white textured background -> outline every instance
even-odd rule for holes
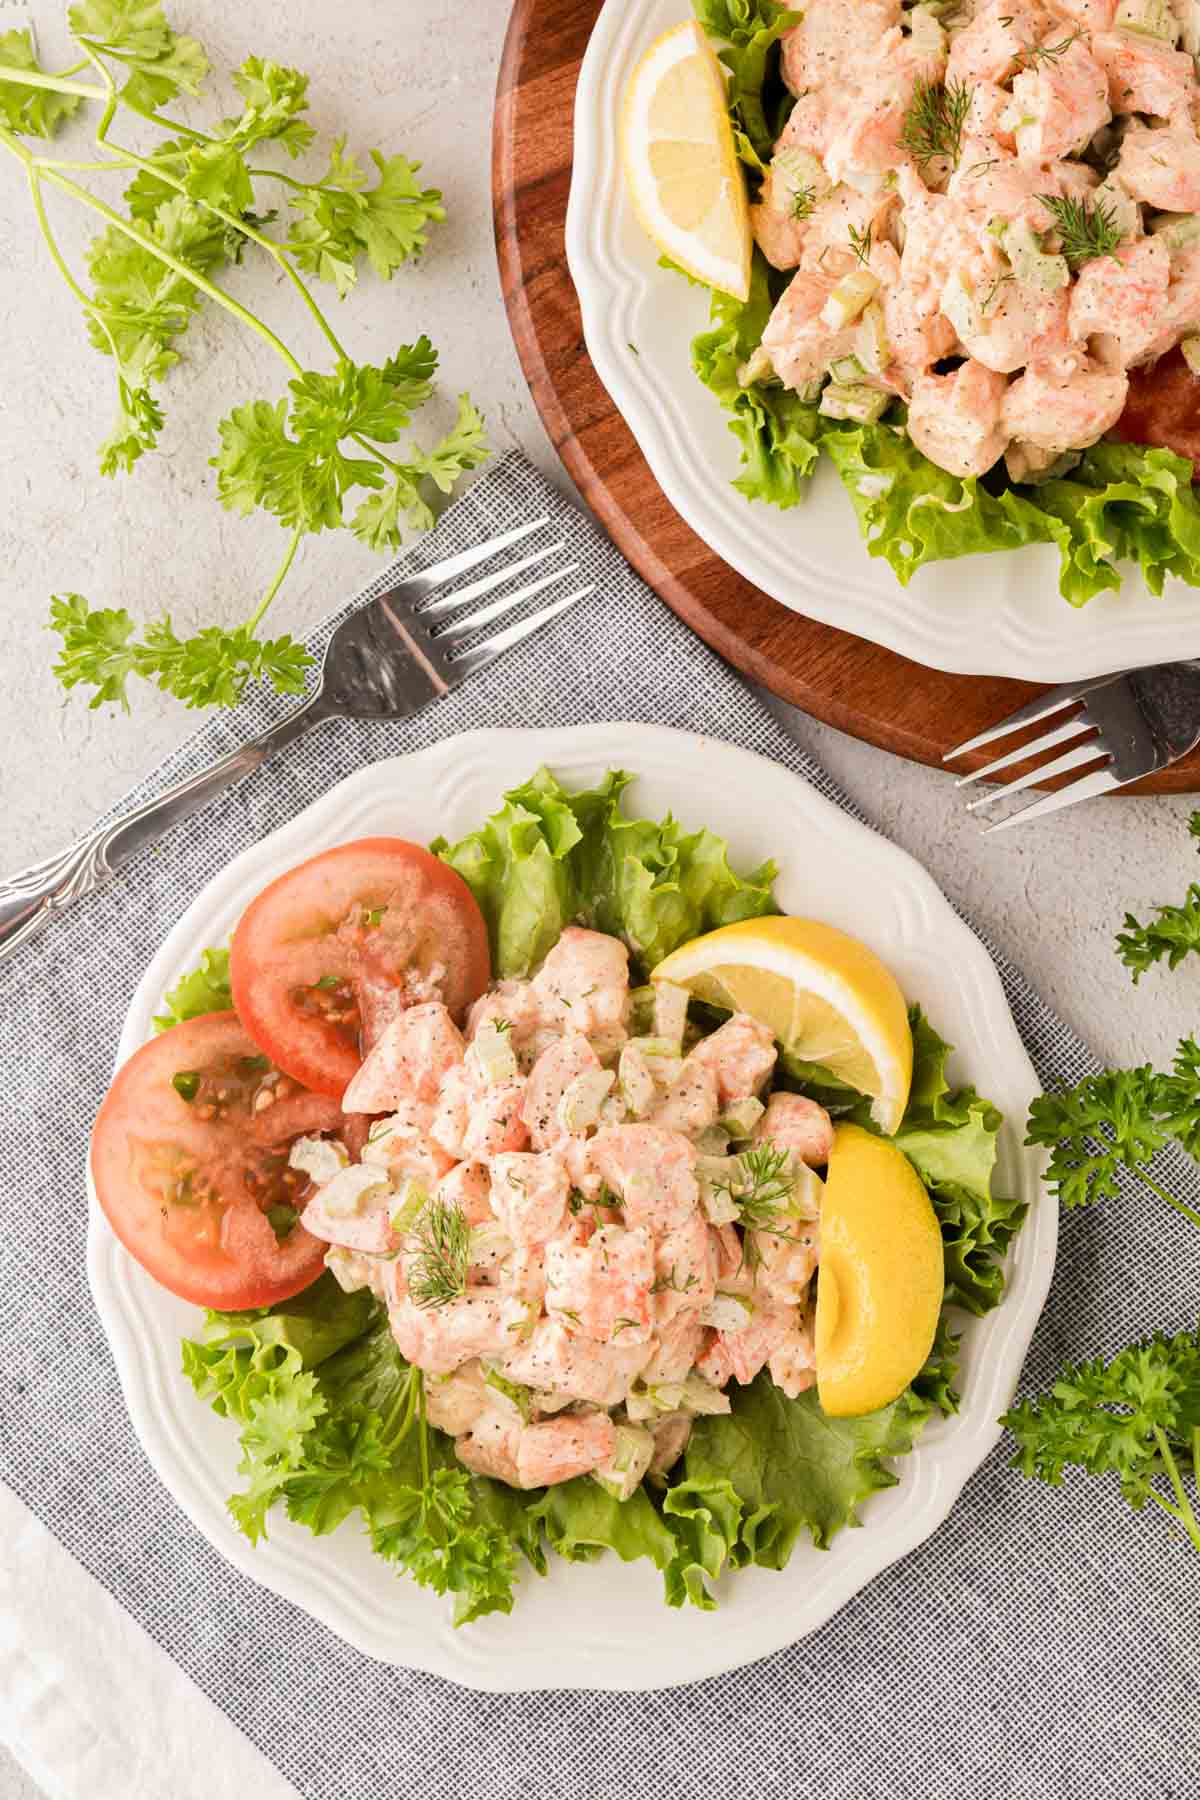
[[[267,350],[229,319],[206,312],[188,333],[186,360],[169,378],[163,451],[113,483],[99,477],[93,447],[109,430],[111,366],[88,348],[78,308],[46,259],[16,166],[0,167],[0,278],[4,323],[0,370],[0,567],[5,624],[0,724],[5,870],[19,866],[78,832],[191,729],[192,715],[150,691],[136,693],[132,718],[65,697],[50,673],[54,640],[44,630],[50,593],[77,588],[96,605],[127,607],[138,619],[168,608],[180,628],[245,616],[283,547],[272,521],[236,519],[220,510],[208,467],[218,417],[241,399],[281,394],[287,374]],[[323,135],[345,130],[360,153],[373,145],[423,158],[427,181],[443,188],[449,215],[424,264],[384,287],[369,276],[344,306],[324,289],[335,325],[353,355],[376,362],[426,329],[442,351],[446,398],[435,424],[452,415],[452,394],[466,386],[487,415],[496,446],[520,445],[563,484],[566,480],[533,410],[508,335],[494,266],[489,207],[489,118],[508,0],[486,0],[469,10],[442,0],[297,0],[250,23],[250,8],[222,0],[167,7],[174,22],[202,38],[218,71],[255,52],[311,72],[311,117]],[[1180,897],[1197,864],[1185,830],[1187,800],[1094,802],[1021,832],[987,841],[963,813],[948,777],[907,765],[801,718],[795,728],[882,830],[910,849],[1015,958],[1072,1026],[1111,1062],[1166,1057],[1179,1033],[1200,1027],[1200,967],[1148,978],[1135,990],[1110,950],[1123,910]],[[299,631],[374,572],[374,559],[345,534],[308,542],[272,615],[272,629]],[[238,296],[268,316],[300,355],[320,359],[320,339],[269,271],[248,266],[234,276]],[[79,270],[90,224],[56,197],[51,206],[61,241]],[[67,46],[58,7],[32,0],[40,44],[51,61]],[[31,1800],[38,1792],[0,1752],[0,1800]],[[14,10],[0,0],[0,27]]]

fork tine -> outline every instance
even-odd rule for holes
[[[944,754],[944,762],[982,747],[1027,725],[1039,723],[1068,705],[1077,702],[1096,689],[1124,678],[1119,674],[1060,685],[1020,707],[1002,721]]]
[[[1128,784],[1118,780],[1111,769],[1100,769],[1053,793],[1042,796],[985,829],[984,835],[991,835],[1018,823],[1025,823],[1068,806],[1113,790]]]
[[[1002,756],[974,771],[957,779],[956,786],[961,788],[982,780],[992,780],[1000,770],[1040,754],[1067,740],[1088,728],[1085,717],[1074,713],[1066,722],[1027,744]]]
[[[552,544],[500,569],[446,595],[421,604],[418,609],[421,619],[431,619],[487,594],[565,547],[564,539]]]
[[[423,584],[441,585],[457,578],[523,540],[550,523],[550,515],[543,515],[534,521],[515,527],[487,541],[418,571],[415,578]],[[406,585],[403,579],[399,585],[401,589]]]
[[[444,625],[436,635],[439,641],[446,644],[461,640],[475,630],[513,611],[521,604],[570,575],[577,573],[580,565],[576,562],[556,569],[512,593],[505,593],[465,618],[456,617]]]
[[[453,658],[453,667],[456,674],[461,670],[465,674],[469,674],[487,665],[505,650],[522,641],[581,600],[595,591],[595,583],[589,583],[571,594],[550,603],[532,615],[514,621],[475,647]]]
[[[1101,739],[1093,737],[1024,776],[979,797],[967,805],[966,811],[973,812],[1000,799],[1010,797],[1055,776],[1107,755]]]

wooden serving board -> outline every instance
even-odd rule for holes
[[[574,101],[581,61],[603,0],[515,0],[498,83],[493,135],[494,218],[504,298],[518,352],[542,421],[588,505],[630,562],[666,603],[728,661],[810,715],[896,755],[939,767],[946,752],[1038,693],[1038,686],[995,677],[966,677],[924,668],[887,649],[791,612],[729,568],[673,511],[591,364],[584,344],[580,311],[566,263],[564,229],[571,175]],[[1123,793],[1200,791],[1200,752]]]

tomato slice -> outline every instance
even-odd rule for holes
[[[326,1246],[297,1222],[309,1180],[287,1166],[290,1146],[297,1137],[341,1128],[343,1114],[331,1098],[304,1091],[269,1063],[232,1012],[207,1014],[175,1027],[139,1049],[118,1072],[98,1114],[92,1136],[91,1165],[99,1202],[121,1243],[156,1280],[183,1299],[222,1311],[271,1305],[309,1286],[321,1272]]]
[[[463,878],[421,846],[393,838],[369,838],[342,845],[314,857],[278,878],[250,904],[236,929],[231,946],[230,975],[234,1005],[247,1030],[274,1064],[308,1089],[339,1098],[384,1027],[404,1006],[440,999],[461,1024],[469,1004],[485,990],[491,975],[486,922]]]
[[[1125,408],[1116,428],[1121,437],[1133,443],[1169,448],[1200,467],[1200,379],[1193,372],[1177,348],[1149,367],[1129,370],[1129,390]]]

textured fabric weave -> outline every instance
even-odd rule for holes
[[[817,1635],[738,1674],[652,1695],[474,1696],[430,1676],[378,1667],[224,1564],[164,1493],[135,1441],[85,1280],[84,1166],[88,1133],[131,994],[148,959],[191,898],[226,863],[362,764],[480,726],[565,725],[620,717],[665,723],[726,738],[774,758],[851,812],[855,810],[756,697],[662,606],[610,546],[516,454],[471,490],[408,564],[431,560],[541,511],[553,511],[598,591],[588,602],[456,693],[404,724],[326,726],[182,827],[0,968],[0,1066],[4,1067],[0,1263],[0,1476],[310,1800],[893,1800],[1190,1800],[1200,1793],[1200,1565],[1161,1517],[1132,1518],[1111,1487],[1078,1481],[1055,1492],[1012,1475],[1002,1446],[975,1477],[936,1537],[876,1580]],[[1197,1252],[1186,1225],[1132,1189],[1108,1208],[1065,1218],[1056,1283],[1027,1368],[1027,1385],[1044,1385],[1062,1356],[1107,1351],[1154,1324],[1175,1330],[1195,1321]],[[1044,1083],[1074,1082],[1094,1066],[1089,1054],[1001,956],[995,956],[1011,1006]],[[257,694],[234,715],[209,722],[123,805],[146,797],[284,715],[285,703]],[[1177,1192],[1200,1205],[1195,1169],[1172,1170]]]

